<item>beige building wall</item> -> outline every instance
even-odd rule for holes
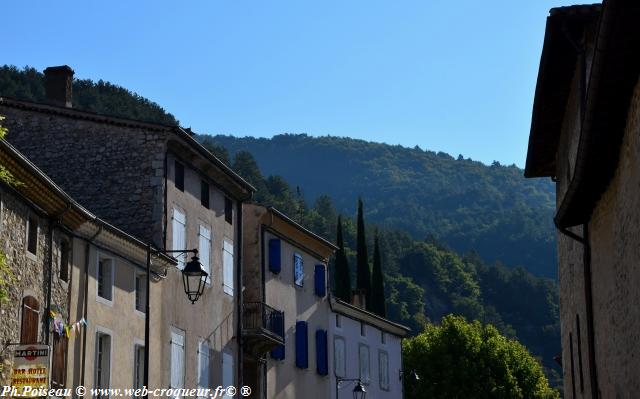
[[[161,340],[164,344],[161,350],[161,357],[162,387],[170,386],[171,370],[171,348],[170,344],[172,328],[185,331],[185,388],[196,388],[198,383],[198,345],[201,340],[207,341],[211,351],[210,360],[210,387],[223,386],[222,375],[223,352],[233,356],[233,380],[237,385],[238,351],[237,320],[237,297],[240,293],[236,265],[239,252],[237,245],[237,204],[233,200],[233,220],[231,224],[225,220],[225,194],[210,178],[195,169],[188,160],[170,152],[167,156],[167,198],[166,249],[172,249],[173,229],[172,222],[175,208],[186,215],[186,249],[199,248],[199,225],[205,226],[211,231],[210,272],[210,282],[205,288],[202,297],[194,304],[188,301],[184,292],[182,275],[176,267],[170,270],[166,280],[162,282],[161,300],[158,304],[161,310]],[[225,240],[233,244],[234,252],[233,280],[234,284],[234,295],[225,294],[223,283],[223,247]],[[184,165],[184,192],[175,187],[175,163],[176,159]],[[209,210],[201,204],[201,183],[203,179],[209,184],[210,204]],[[187,261],[191,259],[192,254],[187,254]]]

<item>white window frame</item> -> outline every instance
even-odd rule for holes
[[[344,337],[335,335],[334,338],[334,349],[333,353],[334,361],[334,371],[336,376],[343,378],[346,376],[346,371],[347,367],[346,362],[347,362],[346,349],[347,349],[346,344]],[[342,347],[343,351],[342,356],[342,368],[339,367],[339,362],[337,350],[337,344],[338,340],[342,342]]]
[[[197,387],[203,389],[211,388],[211,350],[208,341],[200,339],[198,343],[197,356],[198,367],[197,382]],[[206,383],[202,384],[203,361],[206,361],[206,366],[205,370],[206,376]]]
[[[113,306],[115,294],[115,268],[116,266],[114,257],[109,256],[105,256],[99,252],[97,254],[95,270],[95,279],[96,301],[110,306]],[[111,299],[106,298],[99,295],[100,264],[102,260],[108,261],[110,265],[110,273],[111,295]]]
[[[177,207],[172,207],[172,250],[185,250],[188,244],[187,235],[187,216],[186,212],[181,209]],[[177,267],[180,270],[184,269],[186,262],[186,252],[181,254],[175,254],[175,258],[179,261]],[[176,223],[181,224],[183,229],[183,243],[177,242],[176,230]],[[175,217],[180,216],[182,217]]]
[[[146,310],[146,294],[147,286],[146,282],[147,274],[139,271],[134,268],[133,271],[134,280],[133,278],[134,294],[134,302],[133,300],[134,312],[139,316],[144,317]],[[143,296],[141,299],[143,305],[142,309],[138,309],[136,300],[138,293],[138,279],[141,279],[144,285],[143,286],[144,288],[141,293]]]
[[[378,354],[379,386],[381,390],[386,391],[390,391],[389,368],[389,353],[385,350],[379,350]],[[386,366],[383,368],[383,364]],[[384,357],[384,362],[382,361]]]
[[[93,384],[94,388],[110,388],[112,380],[113,355],[114,341],[114,336],[113,332],[109,329],[98,325],[95,329],[94,340],[95,338],[94,347],[94,359],[93,363],[94,367],[94,379]],[[109,364],[107,378],[108,376],[108,381],[107,386],[103,386],[99,387],[97,385],[98,369],[97,365],[98,359],[98,341],[100,335],[109,336]],[[101,396],[95,396],[98,398],[104,398],[105,394]]]
[[[223,277],[222,281],[223,289],[224,293],[234,297],[235,275],[235,265],[234,246],[233,241],[227,238],[223,239],[222,257],[223,255],[222,270]],[[228,253],[231,257],[231,263],[229,266],[226,261]]]
[[[370,353],[370,349],[368,345],[360,343],[358,349],[359,376],[360,379],[363,384],[368,385],[371,380],[371,368]],[[363,349],[367,350],[366,351],[366,368],[364,367],[363,356]]]
[[[134,339],[133,352],[133,382],[132,386],[136,389],[141,389],[144,385],[144,363],[145,359],[144,352],[146,349],[143,341],[138,339]],[[143,351],[142,359],[138,359],[138,353],[139,349]],[[139,368],[142,368],[140,376],[139,373]],[[138,378],[140,379],[138,382]]]
[[[169,367],[170,375],[170,388],[179,388],[181,389],[185,387],[185,376],[186,364],[185,366],[186,358],[186,336],[185,331],[173,327],[171,328],[170,355],[170,369]],[[176,359],[173,358],[173,353],[174,339],[178,337],[181,339],[176,339],[176,341],[182,340],[182,344],[178,343],[177,344],[182,347],[182,365],[181,370],[178,370],[180,374],[181,382],[181,386],[176,386],[180,384],[174,384],[173,377],[173,366]]]
[[[200,261],[204,271],[208,273],[205,283],[210,286],[212,281],[211,265],[212,251],[212,246],[213,236],[211,228],[204,224],[199,224],[198,231],[198,254]],[[203,250],[202,246],[203,242],[209,245],[207,250]]]

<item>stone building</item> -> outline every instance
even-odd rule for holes
[[[160,347],[150,352],[152,365],[160,369],[157,378],[150,374],[150,387],[190,387],[241,384],[242,366],[240,331],[242,298],[239,292],[242,260],[241,251],[242,202],[250,198],[254,189],[195,140],[192,134],[178,127],[147,123],[74,110],[72,106],[71,84],[73,72],[68,66],[45,69],[45,86],[50,104],[39,104],[7,98],[0,98],[0,114],[6,116],[5,126],[9,128],[12,142],[66,191],[81,203],[86,204],[102,219],[161,249],[172,250],[197,249],[203,266],[209,273],[204,295],[193,305],[184,294],[180,270],[191,255],[177,255],[178,265],[169,269],[153,296],[150,316],[160,323]],[[99,255],[94,259],[100,263]]]
[[[113,261],[112,271],[118,270],[118,280],[111,291],[112,297],[133,307],[132,298],[136,296],[132,286],[134,273],[144,273],[145,269],[139,265],[146,263],[147,245],[98,218],[76,202],[39,169],[5,140],[0,140],[0,163],[18,180],[16,186],[0,182],[0,240],[7,265],[13,276],[5,288],[8,292],[7,302],[0,304],[1,317],[0,340],[4,344],[2,355],[5,367],[1,380],[6,383],[11,362],[11,348],[18,343],[44,343],[52,346],[51,388],[64,388],[85,384],[92,386],[94,364],[98,357],[95,353],[94,334],[87,333],[106,328],[122,331],[120,340],[133,342],[140,337],[144,322],[126,308],[115,306],[116,300],[112,301],[112,309],[102,309],[88,298],[87,293],[94,293],[97,286],[95,259],[107,257]],[[135,368],[134,347],[114,346],[114,350],[101,358],[106,363],[118,364],[118,368],[106,377],[121,387],[131,387],[135,381]],[[160,276],[176,263],[174,259],[153,254],[155,276]],[[145,343],[140,339],[136,340],[143,351]],[[121,323],[113,326],[112,320]],[[139,266],[136,271],[133,261]]]
[[[525,177],[550,177],[556,184],[557,211],[554,220],[558,230],[558,264],[564,392],[566,398],[635,398],[640,390],[640,272],[637,264],[640,254],[640,89],[638,82],[640,74],[640,2],[620,0],[605,0],[602,5],[573,6],[552,9],[548,18],[535,95]]]

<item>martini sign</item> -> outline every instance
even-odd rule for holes
[[[48,345],[19,345],[14,351],[14,357],[12,375],[12,386],[17,392],[17,396],[22,396],[31,392],[48,389],[49,385],[50,357],[50,349]]]

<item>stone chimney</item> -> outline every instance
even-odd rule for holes
[[[65,65],[61,66],[49,67],[44,70],[45,80],[45,92],[48,102],[58,106],[68,107],[72,108],[72,84],[74,72],[69,66]]]
[[[352,290],[351,303],[352,305],[364,310],[366,309],[366,290],[360,289],[354,289]]]

